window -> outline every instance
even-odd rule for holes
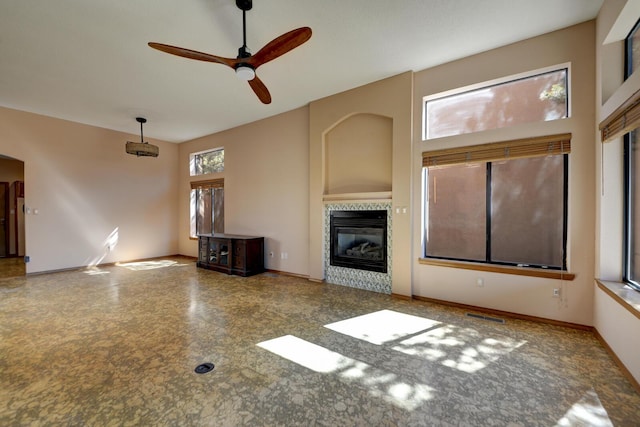
[[[625,226],[624,275],[624,280],[631,286],[640,291],[640,184],[640,148],[637,136],[638,128],[625,136],[624,158],[625,168],[625,218],[624,222]]]
[[[640,31],[637,30],[640,28],[640,20],[639,20],[628,35],[625,40],[625,81],[640,65]]]
[[[190,175],[193,176],[223,172],[224,170],[224,148],[217,148],[217,149],[190,154]]]
[[[224,233],[224,179],[218,179],[209,181],[199,181],[191,183],[190,206],[190,237],[194,238],[201,234]]]
[[[638,128],[624,135],[624,172],[625,186],[624,239],[625,243],[624,250],[624,280],[633,288],[640,291],[640,184],[640,148],[638,138]],[[636,70],[640,67],[640,19],[625,40],[625,81]],[[637,120],[630,125],[637,126]],[[631,116],[631,111],[626,114]]]
[[[424,107],[424,123],[423,140],[431,139],[511,126],[524,123],[556,120],[568,117],[568,68],[563,68],[549,72],[540,73],[523,78],[513,79],[447,96],[426,97]]]
[[[425,243],[424,248],[425,257],[497,264],[536,267],[566,270],[566,243],[568,156],[570,149],[570,134],[550,136],[423,153],[425,201],[424,218]]]

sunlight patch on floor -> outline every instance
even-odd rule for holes
[[[123,267],[133,271],[141,271],[172,267],[179,266],[184,266],[188,264],[182,264],[175,261],[169,260],[157,260],[153,261],[142,261],[138,262],[118,263],[114,264],[119,267]]]
[[[324,326],[340,333],[378,345],[388,344],[393,345],[392,349],[408,355],[415,356],[434,362],[439,362],[445,366],[465,372],[472,373],[484,368],[502,356],[525,344],[527,341],[519,341],[501,335],[486,336],[473,329],[444,324],[438,321],[388,310],[383,310],[330,324]]]
[[[605,409],[602,405],[595,390],[589,390],[578,402],[577,401],[565,415],[556,425],[557,427],[574,426],[609,427],[613,425]]]
[[[325,325],[325,327],[340,333],[378,345],[397,340],[433,327],[439,325],[441,322],[389,310],[382,310],[376,312],[329,324]]]
[[[258,346],[275,354],[316,372],[324,374],[332,374],[337,375],[345,381],[356,382],[368,389],[371,394],[406,410],[414,410],[424,402],[431,399],[435,390],[427,385],[423,384],[408,384],[399,379],[396,374],[384,371],[362,362],[296,337],[287,335],[257,344]]]
[[[525,344],[527,341],[519,341],[505,336],[495,335],[488,337],[471,328],[463,328],[452,325],[444,325],[400,342],[393,349],[409,355],[417,356],[433,362],[439,362],[445,366],[465,372],[472,373],[484,368],[495,362],[502,356],[507,354]]]
[[[99,268],[100,267],[93,266],[95,267],[90,267],[83,271],[84,274],[91,275],[99,275],[110,274],[110,272]]]

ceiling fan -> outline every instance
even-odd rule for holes
[[[247,81],[260,100],[265,104],[271,103],[271,96],[266,86],[256,75],[257,68],[264,64],[281,56],[304,43],[311,38],[312,32],[309,27],[301,27],[288,32],[272,40],[256,53],[252,55],[246,44],[246,12],[252,8],[252,0],[236,0],[236,6],[243,12],[243,45],[239,48],[237,58],[226,58],[179,47],[153,42],[148,43],[149,47],[171,54],[190,59],[218,63],[229,66],[234,69],[238,77]]]

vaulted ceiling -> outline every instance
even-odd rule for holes
[[[233,0],[145,0],[123,1],[51,0],[5,1],[0,2],[0,106],[17,109],[134,134],[140,131],[135,116],[146,116],[145,135],[173,142],[181,142],[261,119],[305,105],[314,100],[410,70],[417,71],[592,19],[597,15],[603,0],[256,0],[247,15],[247,45],[255,53],[269,41],[294,28],[310,26],[314,34],[308,42],[260,68],[257,73],[270,90],[273,101],[269,105],[261,104],[246,82],[239,80],[231,69],[219,64],[189,60],[163,53],[146,46],[151,41],[179,46],[233,59],[242,43],[242,14]]]

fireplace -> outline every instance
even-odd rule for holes
[[[366,210],[362,211],[331,211],[330,218],[330,265],[349,268],[373,271],[383,273],[387,273],[387,211],[381,210]]]

